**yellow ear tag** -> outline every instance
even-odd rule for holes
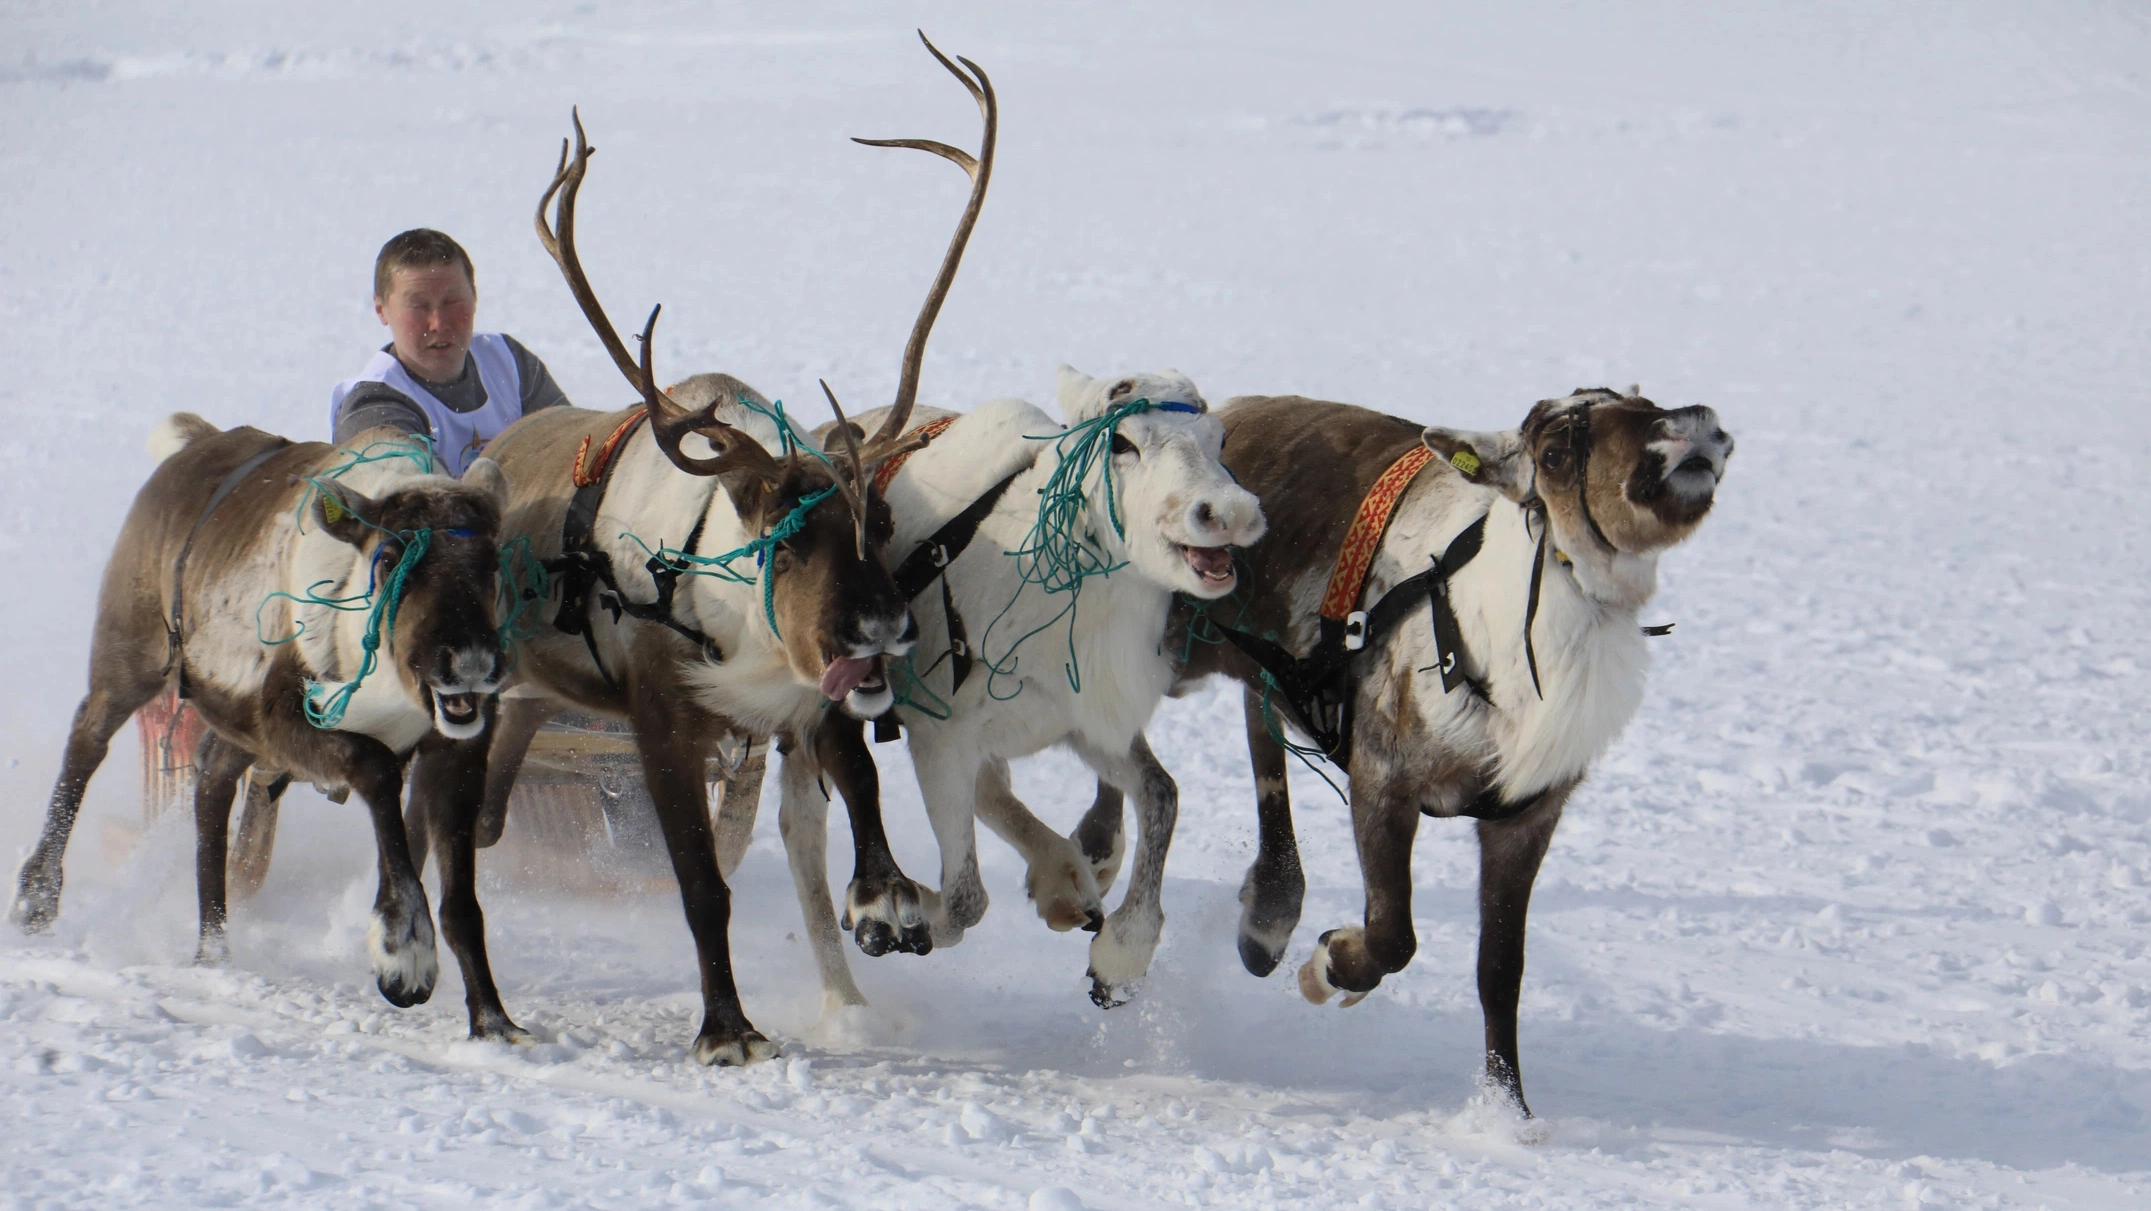
[[[324,493],[322,497],[322,513],[326,522],[332,525],[340,523],[345,511],[335,496]]]
[[[1453,467],[1468,477],[1475,477],[1481,469],[1481,461],[1472,451],[1460,449],[1451,456],[1449,461]]]

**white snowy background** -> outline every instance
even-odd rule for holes
[[[574,103],[601,147],[581,212],[585,262],[617,317],[665,303],[661,372],[727,369],[809,412],[817,375],[860,403],[888,398],[905,332],[962,196],[959,175],[929,158],[859,149],[846,135],[975,138],[975,111],[912,39],[915,24],[989,69],[1005,123],[993,193],[926,364],[925,398],[956,407],[1011,393],[1049,402],[1053,368],[1187,370],[1210,396],[1297,391],[1475,428],[1515,424],[1533,400],[1605,383],[1717,408],[1740,445],[1710,524],[1666,561],[1649,700],[1570,808],[1538,884],[1523,1005],[1523,1076],[1548,1137],[1534,1144],[1474,1102],[1480,1019],[1473,984],[1475,850],[1465,823],[1428,821],[1417,849],[1419,958],[1353,1010],[1307,1006],[1289,978],[1321,929],[1357,919],[1361,894],[1343,811],[1317,781],[1295,779],[1311,889],[1286,968],[1258,982],[1234,958],[1235,892],[1254,837],[1236,694],[1218,689],[1164,706],[1151,733],[1184,795],[1157,969],[1136,1004],[1105,1014],[1084,997],[1085,934],[1050,935],[1029,911],[1010,852],[984,842],[993,912],[959,949],[852,962],[887,1027],[871,1047],[814,1037],[818,996],[769,807],[738,882],[732,934],[746,1007],[787,1058],[742,1072],[685,1061],[699,1010],[689,941],[669,879],[608,899],[486,871],[494,965],[511,1012],[553,1041],[524,1051],[469,1044],[455,975],[422,1008],[394,1012],[370,988],[360,944],[373,858],[361,813],[294,791],[267,889],[237,911],[229,968],[193,970],[192,829],[173,817],[141,834],[131,734],[93,785],[55,932],[0,941],[0,1206],[1143,1208],[1166,1207],[2139,1207],[2151,1205],[2151,789],[2145,745],[2151,466],[2151,17],[2129,3],[1333,5],[333,4],[0,1],[0,855],[33,842],[82,676],[96,576],[147,461],[144,433],[172,409],[316,437],[329,387],[383,340],[365,298],[378,243],[418,223],[453,231],[477,258],[482,322],[527,341],[579,402],[612,408],[628,398],[528,226]],[[937,870],[902,755],[882,748],[891,834],[913,875]],[[1065,827],[1089,797],[1071,758],[1027,764],[1020,790]]]

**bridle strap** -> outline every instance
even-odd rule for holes
[[[1620,549],[1609,540],[1591,513],[1589,502],[1588,460],[1592,443],[1589,416],[1592,403],[1586,402],[1579,406],[1571,423],[1571,445],[1576,458],[1577,494],[1579,509],[1591,533],[1600,545],[1617,554]]]

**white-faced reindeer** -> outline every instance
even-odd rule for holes
[[[982,205],[988,174],[980,171],[907,346],[897,398],[876,433],[832,460],[793,431],[767,399],[728,375],[700,375],[661,391],[651,367],[650,327],[644,327],[640,362],[630,356],[591,290],[575,251],[574,206],[591,154],[577,121],[576,141],[539,206],[538,229],[594,330],[645,403],[619,414],[562,408],[540,412],[505,431],[488,449],[516,482],[506,513],[506,533],[526,539],[563,582],[558,613],[522,650],[518,684],[544,696],[508,698],[488,800],[502,803],[532,732],[564,702],[631,721],[701,961],[705,1017],[692,1054],[702,1063],[742,1064],[769,1057],[776,1050],[747,1020],[735,989],[726,934],[730,899],[713,841],[704,777],[711,751],[724,738],[778,737],[788,769],[827,770],[852,806],[858,856],[852,898],[878,912],[874,933],[889,947],[925,951],[930,945],[911,883],[896,866],[881,830],[872,767],[856,728],[825,727],[825,720],[880,715],[892,701],[885,661],[910,649],[917,630],[880,557],[892,531],[888,508],[869,494],[869,477],[881,462],[923,444],[903,431],[916,396],[925,343]],[[983,73],[965,60],[976,81],[929,44],[927,49],[982,102],[990,150],[996,114]],[[942,145],[906,140],[881,145],[920,146],[951,155]],[[545,209],[558,197],[550,228]]]
[[[1687,538],[1708,513],[1734,444],[1708,407],[1665,410],[1632,393],[1588,389],[1534,406],[1519,429],[1480,433],[1428,428],[1352,406],[1293,397],[1236,398],[1223,408],[1225,466],[1260,499],[1272,526],[1265,542],[1242,553],[1245,591],[1203,612],[1181,605],[1169,650],[1193,652],[1185,679],[1223,672],[1244,683],[1247,737],[1258,791],[1260,849],[1243,885],[1240,954],[1254,975],[1274,971],[1298,921],[1304,887],[1286,786],[1282,725],[1310,738],[1349,774],[1352,817],[1367,895],[1363,924],[1328,930],[1299,975],[1307,999],[1354,1004],[1413,957],[1411,847],[1419,816],[1476,818],[1481,851],[1479,988],[1485,1019],[1488,1081],[1523,1109],[1516,1026],[1529,894],[1566,799],[1640,705],[1648,660],[1638,614],[1655,592],[1658,554]],[[1078,835],[1118,832],[1119,803],[1104,820],[1086,819]]]
[[[175,677],[211,729],[197,758],[198,962],[226,957],[225,838],[236,782],[251,764],[283,770],[332,792],[355,791],[372,813],[381,879],[367,940],[380,992],[398,1007],[428,1000],[439,972],[431,911],[407,849],[401,802],[406,758],[419,749],[413,792],[443,825],[441,927],[463,967],[473,1037],[512,1039],[523,1035],[502,1009],[488,972],[471,853],[496,690],[505,670],[496,619],[497,540],[508,488],[498,464],[480,458],[458,480],[431,473],[431,451],[405,435],[381,429],[347,449],[286,440],[249,427],[220,431],[196,415],[180,412],[161,424],[151,439],[160,463],[134,502],[104,576],[93,633],[88,693],[77,710],[41,839],[22,872],[9,916],[30,933],[46,929],[59,909],[64,852],[85,788],[118,728]],[[392,454],[365,462],[368,448]]]
[[[1213,600],[1237,583],[1227,547],[1252,543],[1264,534],[1263,511],[1217,462],[1223,430],[1192,383],[1177,371],[1095,380],[1064,367],[1058,388],[1067,431],[1036,407],[1014,399],[990,402],[967,414],[932,412],[933,443],[894,468],[885,493],[894,516],[899,588],[911,594],[927,652],[896,668],[897,707],[942,858],[942,888],[924,896],[936,944],[952,944],[983,916],[988,899],[976,863],[974,817],[984,819],[1026,855],[1030,896],[1050,927],[1098,929],[1089,954],[1094,1000],[1117,1005],[1147,969],[1162,927],[1161,876],[1177,813],[1177,790],[1140,735],[1173,680],[1175,664],[1159,647],[1174,592]],[[1117,835],[1090,852],[1042,825],[1011,795],[1008,762],[1065,743],[1110,786],[1135,798],[1141,838],[1127,896],[1109,918],[1099,902],[1121,859]],[[783,780],[784,836],[824,982],[824,1011],[865,1003],[846,966],[830,905],[823,858],[826,801],[811,776],[787,763]]]

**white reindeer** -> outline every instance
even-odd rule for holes
[[[1259,540],[1266,526],[1257,499],[1234,483],[1218,461],[1223,431],[1192,382],[1178,371],[1096,380],[1064,366],[1057,391],[1067,431],[1028,402],[1001,399],[962,415],[921,412],[929,425],[947,421],[945,431],[901,466],[884,489],[897,526],[891,553],[911,552],[988,493],[999,493],[972,540],[945,564],[946,597],[936,586],[913,599],[921,651],[893,673],[900,718],[942,857],[941,891],[920,896],[936,945],[954,944],[988,904],[976,861],[974,818],[983,818],[1026,856],[1028,892],[1050,927],[1099,929],[1089,952],[1094,1001],[1118,1004],[1147,970],[1163,923],[1160,895],[1164,862],[1177,813],[1177,790],[1140,735],[1176,671],[1160,644],[1174,592],[1211,600],[1231,592],[1237,580],[1228,547]],[[1107,783],[1135,800],[1142,842],[1126,896],[1110,917],[1103,917],[1099,887],[1110,886],[1120,854],[1091,854],[1037,822],[1009,792],[1008,761],[1065,743]],[[805,766],[787,761],[782,782],[782,830],[824,983],[824,1014],[866,1002],[847,970],[830,905],[824,856],[827,800]],[[952,633],[946,603],[962,620]]]

